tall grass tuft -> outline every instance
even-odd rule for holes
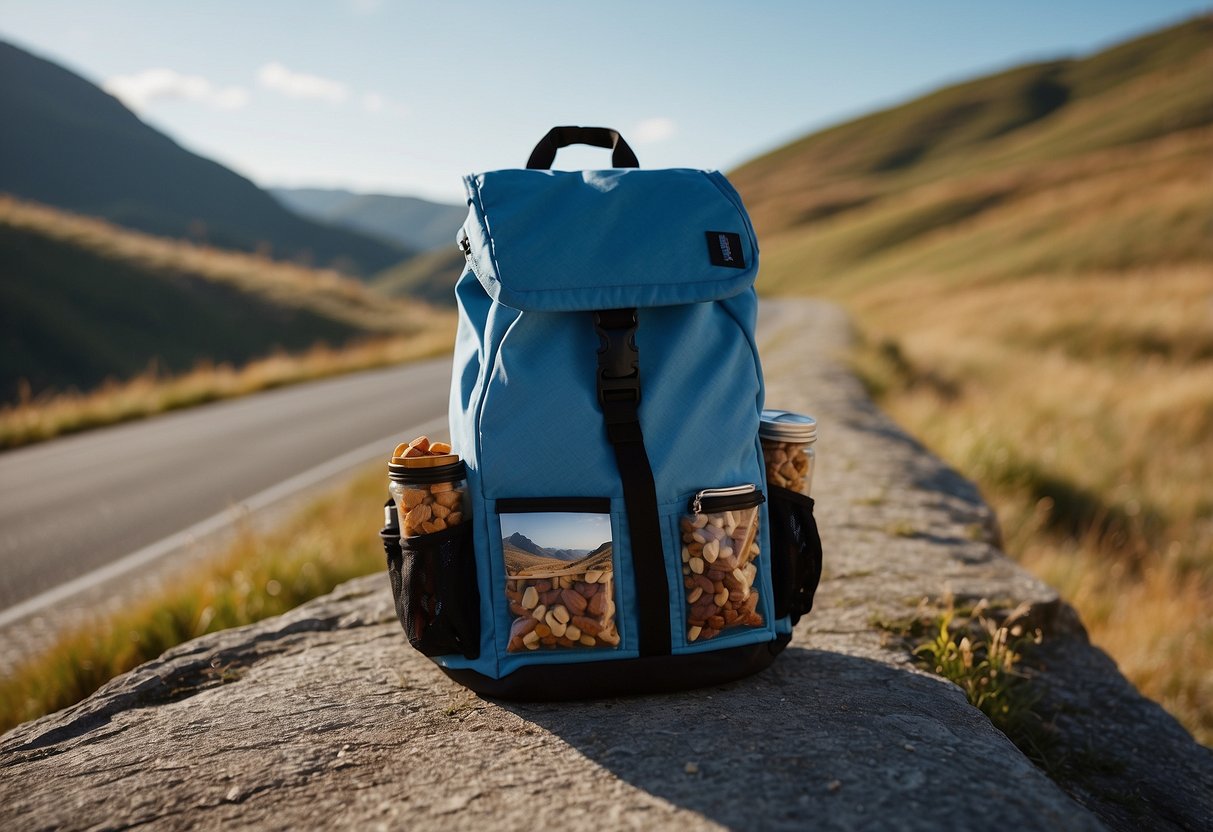
[[[1021,607],[1000,621],[985,615],[987,604],[980,602],[963,621],[959,621],[951,599],[935,623],[934,634],[914,650],[914,654],[927,669],[957,684],[964,692],[969,702],[979,709],[1018,746],[1031,748],[1035,743],[1039,721],[1031,711],[1040,698],[1019,668],[1024,649],[1041,641],[1040,631],[1027,632],[1020,621],[1027,610]]]

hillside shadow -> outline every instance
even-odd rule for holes
[[[931,816],[927,796],[918,796],[927,782],[946,782],[955,776],[955,758],[988,724],[955,689],[940,679],[866,659],[819,650],[790,647],[766,671],[738,682],[674,695],[553,704],[498,703],[505,709],[552,732],[602,768],[642,791],[733,829],[807,828],[819,825],[828,810],[831,828],[861,828],[908,806]]]

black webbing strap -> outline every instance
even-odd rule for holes
[[[633,562],[639,626],[639,650],[641,656],[669,655],[671,651],[669,615],[669,595],[654,479],[644,444],[638,412],[640,399],[639,355],[636,345],[637,313],[635,308],[595,311],[595,327],[601,341],[598,357],[597,390],[608,438],[613,447],[623,487]]]

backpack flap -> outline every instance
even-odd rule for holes
[[[460,243],[479,282],[494,301],[519,310],[558,312],[675,305],[721,300],[750,289],[757,274],[758,250],[753,228],[736,192],[720,172],[685,169],[647,170],[554,171],[509,169],[465,177],[470,213],[460,233]]]

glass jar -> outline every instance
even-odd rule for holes
[[[389,464],[389,490],[396,505],[402,538],[443,531],[470,519],[466,480],[466,465],[456,454],[447,454],[439,456],[397,457]]]
[[[764,457],[767,481],[770,485],[789,489],[810,497],[815,463],[815,444],[817,436],[817,422],[813,417],[782,410],[762,410],[759,435]]]

